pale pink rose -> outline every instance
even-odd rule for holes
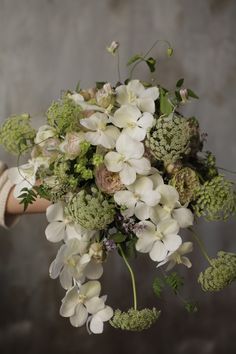
[[[118,173],[112,172],[107,170],[105,166],[106,165],[100,165],[95,171],[95,178],[96,184],[101,191],[109,194],[113,194],[118,191],[124,188],[124,185],[121,183],[120,178]]]
[[[73,159],[77,157],[79,154],[81,149],[80,144],[85,140],[84,137],[84,133],[82,132],[76,133],[78,132],[70,132],[66,134],[66,137],[64,141],[60,146],[61,151],[65,153],[69,159]]]

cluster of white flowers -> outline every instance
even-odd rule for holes
[[[183,243],[179,233],[180,228],[186,228],[193,224],[193,214],[187,207],[180,204],[177,190],[172,186],[165,184],[160,172],[151,165],[150,159],[145,156],[145,148],[144,141],[148,131],[154,124],[155,101],[159,98],[159,91],[158,87],[145,88],[139,80],[132,80],[126,85],[119,85],[114,92],[109,83],[98,96],[101,102],[112,92],[115,98],[115,106],[111,103],[104,107],[86,102],[83,96],[78,93],[68,94],[70,98],[84,110],[91,112],[87,117],[80,119],[81,130],[77,132],[67,132],[62,140],[59,140],[58,148],[61,153],[66,155],[68,160],[73,160],[79,155],[81,142],[88,142],[93,146],[101,146],[104,150],[104,165],[109,172],[118,174],[122,185],[122,189],[114,193],[114,200],[118,209],[125,218],[136,217],[137,221],[134,230],[137,237],[136,250],[142,253],[149,253],[151,259],[160,265],[170,262],[169,267],[181,262],[190,268],[191,262],[183,255],[192,250],[192,243]],[[75,223],[65,213],[65,202],[59,201],[47,208],[47,217],[49,224],[46,229],[46,238],[52,242],[63,242],[55,258],[50,267],[50,276],[54,279],[59,277],[62,287],[68,291],[63,299],[60,312],[62,316],[69,317],[72,325],[78,327],[86,323],[89,331],[100,334],[103,330],[103,322],[108,321],[113,315],[113,311],[110,307],[105,305],[106,296],[99,297],[101,286],[98,280],[103,272],[103,264],[94,255],[93,248],[94,244],[101,242],[99,231],[86,229]],[[36,182],[37,172],[40,167],[48,167],[50,159],[45,153],[43,157],[33,157],[26,165],[10,169],[9,176],[16,185],[15,196],[19,198],[22,188],[32,188]],[[43,149],[50,138],[51,144],[47,144],[46,148],[48,153],[53,150],[58,138],[53,127],[46,125],[40,128],[36,134],[35,143]]]

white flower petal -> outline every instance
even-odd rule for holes
[[[121,182],[125,185],[129,185],[133,183],[135,181],[136,177],[136,173],[135,171],[128,163],[124,163],[122,170],[119,173],[120,178]]]
[[[127,90],[130,92],[132,92],[137,96],[139,96],[143,94],[145,90],[145,89],[142,83],[138,80],[133,80],[129,81],[129,82],[127,86]]]
[[[155,241],[156,241],[156,237],[147,237],[143,235],[141,235],[138,239],[136,243],[136,250],[142,253],[149,253],[151,250]]]
[[[142,92],[141,97],[142,98],[146,98],[146,97],[150,98],[155,101],[159,96],[159,88],[157,87],[151,87],[149,88],[148,88],[144,91]]]
[[[138,125],[143,128],[144,128],[146,132],[148,128],[152,127],[153,123],[154,123],[154,119],[153,115],[147,112],[146,111],[138,121]]]
[[[121,206],[125,206],[128,208],[134,208],[135,204],[136,204],[137,200],[134,196],[134,195],[131,191],[125,190],[123,191],[119,191],[114,194],[114,199],[117,204]]]
[[[97,296],[99,296],[101,289],[101,285],[99,281],[93,280],[87,282],[80,287],[80,292],[78,292],[82,295],[85,295],[87,299]]]
[[[178,252],[180,255],[187,254],[193,251],[193,243],[191,242],[184,242],[180,247],[178,250]]]
[[[178,208],[173,210],[172,215],[172,216],[178,223],[181,228],[186,228],[192,225],[193,225],[194,220],[194,216],[190,209],[182,207],[183,208]]]
[[[98,118],[97,113],[94,113],[96,114],[92,114],[89,118],[80,119],[80,124],[87,128],[87,129],[95,131],[97,130],[99,123],[99,116]]]
[[[146,175],[150,172],[151,166],[150,162],[147,158],[143,157],[144,158],[136,159],[131,159],[129,160],[129,164],[133,167],[138,174],[142,175]]]
[[[130,105],[122,105],[114,114],[114,115],[111,119],[112,123],[116,126],[120,128],[127,128],[130,124],[131,123],[136,123],[138,119],[141,115],[141,113],[137,107]]]
[[[77,286],[75,286],[69,290],[66,294],[62,301],[62,304],[60,310],[60,315],[63,317],[68,317],[72,316],[75,312],[75,308],[77,305],[79,301],[79,295],[78,291]]]
[[[113,309],[109,306],[105,306],[105,308],[100,310],[98,314],[99,318],[104,322],[110,320],[112,318],[113,314]]]
[[[116,142],[116,150],[122,155],[126,157],[126,159],[132,158],[134,159],[138,159],[142,157],[144,152],[144,147],[143,143],[131,138],[131,137],[124,133],[122,133],[119,137]]]
[[[124,128],[123,133],[128,135],[132,138],[138,141],[143,141],[146,135],[146,129],[143,128],[138,126],[135,126],[133,127]]]
[[[123,166],[123,162],[122,157],[119,153],[112,151],[111,151],[107,153],[104,158],[104,163],[105,165],[108,170],[113,172],[117,172],[121,171],[121,170]]]
[[[70,323],[75,327],[79,327],[83,326],[86,322],[88,315],[88,313],[86,309],[83,304],[78,304],[76,307],[75,313],[74,315],[70,317]]]
[[[152,249],[149,254],[151,259],[158,262],[162,261],[166,258],[167,254],[167,250],[165,246],[161,241],[157,240],[154,244],[152,248]]]
[[[84,274],[87,278],[92,280],[97,279],[98,279],[102,276],[103,272],[103,268],[102,264],[98,263],[97,263],[92,259],[88,264],[84,270]]]
[[[63,288],[66,289],[66,290],[71,288],[72,286],[72,277],[70,269],[68,266],[64,266],[59,276],[60,282]]]
[[[145,220],[149,218],[150,212],[150,207],[143,202],[141,200],[139,203],[138,201],[134,209],[134,213],[136,217],[140,220]]]
[[[116,90],[117,97],[116,98],[117,102],[121,105],[124,105],[129,103],[127,88],[125,85],[121,85],[117,87]]]
[[[170,217],[170,212],[169,212],[165,209],[159,205],[155,205],[157,206],[151,208],[150,213],[150,219],[156,224],[163,220],[171,218]]]
[[[58,203],[53,204],[48,207],[46,211],[46,215],[48,222],[59,221],[63,221],[64,219],[64,204],[62,202],[58,202]]]
[[[181,257],[182,264],[184,264],[187,268],[191,268],[192,266],[192,264],[190,260],[188,260],[190,259],[184,256]]]
[[[141,98],[137,99],[137,103],[138,107],[142,112],[146,112],[153,113],[155,112],[155,104],[152,98],[148,98],[149,97],[145,98]]]
[[[46,227],[45,232],[46,237],[48,241],[56,243],[57,242],[59,242],[64,239],[65,231],[65,225],[63,222],[57,221],[53,221],[55,222],[52,222]]]
[[[177,222],[173,219],[165,219],[167,220],[160,221],[157,226],[157,230],[158,228],[162,234],[163,233],[165,236],[169,234],[177,234],[179,230],[179,226]]]
[[[168,236],[167,234],[163,240],[163,242],[167,250],[173,252],[177,250],[181,244],[182,242],[182,240],[180,236],[175,234],[169,234]]]
[[[99,334],[103,332],[104,325],[102,319],[101,321],[100,317],[95,315],[94,317],[93,315],[90,323],[90,328],[91,332],[95,334]]]
[[[174,208],[179,199],[179,195],[176,189],[173,187],[172,186],[163,184],[158,187],[158,191],[160,192],[161,196],[161,203],[171,209]]]
[[[98,297],[94,297],[85,302],[85,307],[86,305],[87,311],[91,314],[95,314],[99,311],[103,309],[105,305],[103,299]]]

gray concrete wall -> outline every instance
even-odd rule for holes
[[[170,87],[181,77],[185,77],[187,85],[195,90],[202,99],[189,106],[188,113],[198,116],[203,130],[209,133],[207,148],[216,154],[219,166],[236,170],[235,156],[236,152],[235,130],[236,54],[235,32],[236,4],[234,0],[99,0],[0,0],[0,120],[14,113],[29,112],[34,116],[36,125],[41,124],[43,114],[52,100],[60,95],[60,89],[74,88],[79,79],[84,87],[92,86],[95,80],[109,80],[114,83],[117,78],[114,62],[103,48],[115,38],[121,42],[121,63],[123,78],[127,73],[125,63],[127,58],[138,51],[146,51],[157,38],[169,39],[173,44],[176,54],[170,59],[164,60],[164,46],[154,50],[159,59],[157,74],[158,81]],[[58,311],[63,293],[58,282],[48,279],[48,267],[56,252],[56,247],[46,241],[44,234],[46,223],[45,216],[33,216],[29,218],[23,217],[17,226],[8,232],[1,229],[0,243],[0,353],[46,354],[50,353],[67,354],[100,352],[105,354],[134,352],[138,354],[171,353],[182,354],[228,354],[236,352],[236,328],[235,285],[216,295],[203,294],[196,282],[197,273],[206,265],[196,248],[192,256],[194,267],[189,271],[182,270],[188,283],[184,296],[200,301],[200,309],[196,315],[188,315],[176,297],[169,294],[159,302],[153,296],[150,286],[156,271],[147,257],[140,257],[135,264],[138,277],[140,302],[142,306],[152,305],[161,306],[163,310],[160,320],[152,330],[139,334],[122,333],[107,327],[103,336],[88,336],[85,329],[73,329],[67,320],[60,318]],[[131,304],[127,296],[130,286],[128,275],[119,258],[109,259],[103,279],[103,288],[111,305],[126,308]],[[225,224],[200,222],[198,226],[212,256],[220,249],[236,251],[235,219]],[[0,157],[12,166],[17,162],[1,149]],[[145,79],[150,75],[143,66],[138,72]]]

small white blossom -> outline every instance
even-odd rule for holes
[[[39,146],[43,147],[45,143],[46,143],[48,139],[56,136],[56,130],[50,126],[48,125],[42,125],[38,130],[36,136],[34,140],[35,144],[39,145]]]
[[[153,113],[155,112],[155,101],[159,96],[159,91],[158,87],[152,87],[145,89],[145,88],[141,83],[139,80],[132,80],[126,85],[121,85],[116,88],[117,98],[117,102],[121,105],[132,104],[137,106],[142,112],[146,112]]]
[[[119,137],[116,142],[116,151],[111,151],[106,154],[104,160],[106,167],[109,171],[115,172],[119,172],[121,182],[126,185],[132,184],[136,179],[136,174],[144,175],[148,174],[151,168],[150,162],[147,158],[143,157],[144,151],[144,147],[143,143],[133,139],[126,134],[122,133]]]
[[[110,149],[115,147],[116,141],[120,134],[120,132],[118,128],[114,126],[110,125],[108,125],[109,121],[109,119],[107,115],[102,113],[96,112],[88,118],[82,119],[80,120],[80,124],[87,128],[88,129],[92,131],[90,132],[86,132],[85,135],[85,139],[91,143],[93,145],[100,145],[106,148]]]
[[[123,132],[125,133],[134,139],[141,141],[146,137],[147,129],[152,126],[154,121],[154,117],[149,112],[142,113],[137,107],[133,105],[127,104],[128,105],[123,105],[115,112],[113,117],[111,117],[111,120],[114,125],[120,128],[123,128]]]
[[[191,242],[184,242],[177,250],[168,256],[167,255],[166,259],[159,263],[157,267],[159,267],[169,262],[169,266],[168,264],[166,271],[170,270],[177,264],[183,264],[188,268],[190,268],[192,265],[189,259],[185,256],[184,255],[189,253],[192,252],[193,248],[193,243]]]
[[[149,253],[150,257],[153,261],[161,262],[166,258],[168,254],[173,252],[177,250],[182,242],[181,237],[177,234],[179,230],[179,227],[176,221],[172,219],[162,221],[157,225],[156,225],[149,221],[142,221],[137,224],[137,229],[136,234],[138,238],[136,245],[137,251],[144,253]]]

